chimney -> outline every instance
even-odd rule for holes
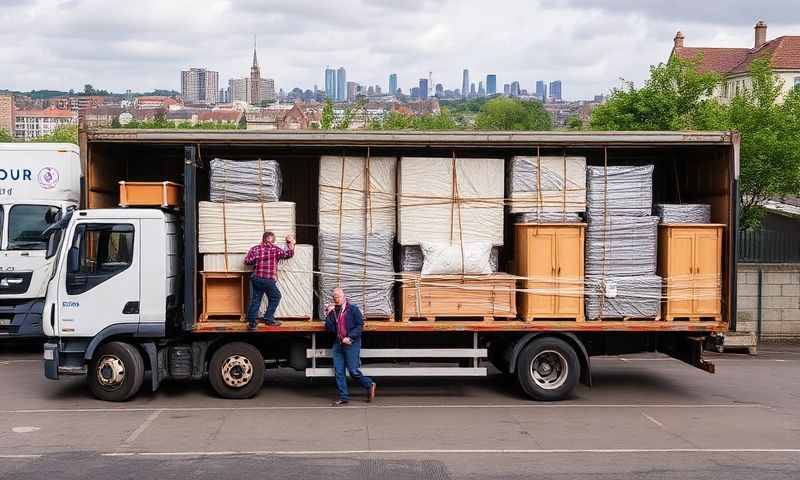
[[[763,45],[767,42],[766,38],[767,32],[767,24],[763,20],[759,20],[754,28],[755,32],[755,37],[754,48],[757,49]]]
[[[680,48],[684,47],[684,41],[685,37],[681,31],[678,31],[675,36],[674,39],[674,48]]]

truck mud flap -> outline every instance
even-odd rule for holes
[[[668,339],[671,341],[660,343],[657,350],[671,357],[712,374],[715,373],[715,364],[704,360],[703,355],[706,338],[703,336],[679,336]]]

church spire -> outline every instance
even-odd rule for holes
[[[258,64],[256,50],[256,35],[254,35],[254,46],[253,59],[253,63],[252,67],[254,68],[258,68]]]

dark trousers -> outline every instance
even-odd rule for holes
[[[269,321],[274,321],[274,314],[281,300],[281,294],[274,279],[271,279],[252,276],[250,281],[251,285],[251,296],[246,318],[250,322],[257,322],[258,313],[263,296],[266,294],[268,301],[268,306],[264,316],[264,320]]]
[[[355,340],[350,346],[344,345],[337,341],[333,344],[332,354],[338,395],[341,400],[349,400],[346,372],[365,389],[369,390],[373,383],[372,379],[362,374],[360,367],[360,358],[361,340]]]

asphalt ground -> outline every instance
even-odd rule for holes
[[[14,348],[0,343],[0,478],[73,479],[246,479],[423,479],[501,478],[584,479],[800,479],[800,345],[763,345],[758,356],[706,353],[718,366],[714,376],[659,354],[593,358],[594,387],[580,387],[573,399],[558,403],[529,402],[513,384],[500,375],[474,379],[380,379],[377,403],[367,405],[358,394],[348,408],[329,408],[335,392],[332,380],[310,380],[291,370],[269,370],[263,390],[255,399],[236,401],[216,398],[205,383],[167,383],[156,393],[145,391],[129,403],[104,403],[90,397],[82,378],[68,377],[56,382],[45,379],[37,347]]]

